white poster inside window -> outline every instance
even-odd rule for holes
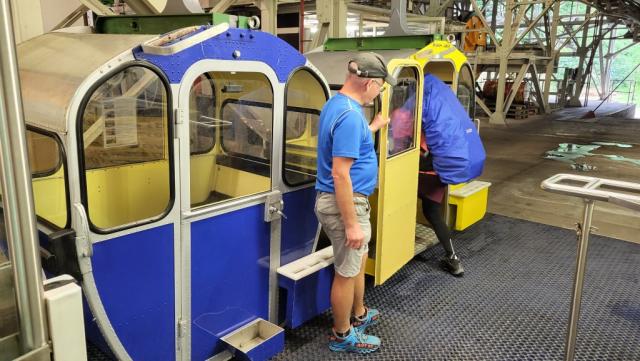
[[[138,144],[137,125],[137,99],[129,97],[118,97],[103,102],[102,113],[104,120],[104,130],[103,134],[104,148],[124,147]]]

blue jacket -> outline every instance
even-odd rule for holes
[[[424,85],[422,115],[422,132],[426,138],[426,142],[433,157],[433,165],[441,180],[447,184],[456,184],[466,182],[481,175],[486,157],[485,151],[476,128],[465,109],[460,103],[450,87],[432,74],[425,74]]]

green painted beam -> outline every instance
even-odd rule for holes
[[[118,16],[97,16],[95,24],[95,32],[103,34],[163,34],[181,28],[197,25],[216,25],[222,23],[229,23],[231,27],[240,28],[248,28],[248,18],[243,16],[238,16],[216,13],[212,14],[196,14],[174,15],[144,15],[140,16],[136,15]]]
[[[363,37],[353,38],[332,38],[327,40],[324,45],[324,51],[367,50],[384,50],[407,49],[420,49],[432,42],[441,38],[439,34],[435,35],[422,35],[400,36]]]

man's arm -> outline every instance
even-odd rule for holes
[[[360,249],[364,240],[364,235],[357,220],[353,198],[353,191],[349,171],[354,161],[352,158],[340,157],[333,157],[332,174],[334,185],[336,200],[345,228],[346,238],[346,246],[355,249]]]

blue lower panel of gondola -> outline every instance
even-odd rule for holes
[[[268,319],[269,287],[269,258],[270,224],[263,221],[264,205],[261,204],[211,218],[193,222],[191,226],[191,268],[192,360],[197,361],[204,360],[224,350],[226,345],[219,339],[225,335],[257,318]]]
[[[93,247],[92,266],[94,278],[100,298],[110,322],[124,347],[133,360],[175,360],[175,328],[174,243],[174,225],[170,224],[96,243]]]
[[[85,324],[85,335],[88,341],[89,342],[111,358],[115,360],[116,358],[113,354],[102,334],[97,324],[97,322],[91,311],[84,295],[83,296],[83,313]]]
[[[331,307],[330,300],[330,295],[331,287],[334,275],[334,268],[332,264],[299,280],[294,280],[279,274],[279,286],[286,290],[286,309],[285,322],[288,327],[295,328],[301,325],[308,320],[326,311]]]

